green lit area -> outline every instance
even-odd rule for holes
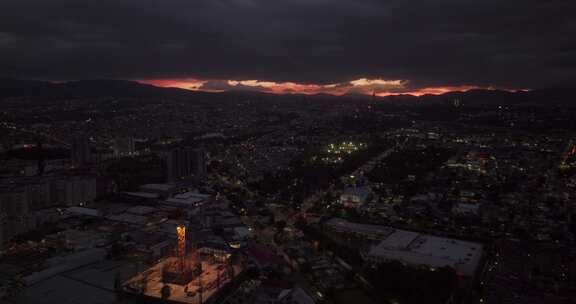
[[[312,156],[310,160],[314,163],[328,164],[341,164],[347,157],[352,155],[360,151],[364,150],[369,146],[365,143],[361,142],[346,141],[338,143],[333,143],[329,144],[319,151],[318,155]]]

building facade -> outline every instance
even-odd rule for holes
[[[85,137],[76,137],[72,140],[71,151],[71,160],[74,167],[80,167],[85,166],[90,163],[91,159],[91,152],[90,148],[89,139]]]
[[[198,179],[204,179],[206,176],[207,170],[206,166],[207,158],[205,149],[201,148],[182,147],[171,150],[167,153],[166,160],[167,178],[169,182],[172,182],[191,177],[194,177]]]

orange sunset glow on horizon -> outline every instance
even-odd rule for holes
[[[327,84],[316,84],[289,82],[284,82],[264,81],[252,79],[244,80],[205,80],[194,78],[182,78],[180,79],[158,79],[136,80],[140,82],[161,87],[168,87],[185,89],[194,91],[215,92],[221,92],[233,90],[244,90],[277,94],[303,94],[307,95],[326,94],[337,96],[351,94],[374,95],[380,97],[399,95],[411,95],[415,96],[432,95],[441,95],[449,92],[462,91],[466,91],[476,89],[484,89],[493,90],[497,88],[492,87],[468,85],[454,86],[446,86],[415,88],[411,88],[408,80],[393,80],[361,78],[346,82]],[[515,91],[517,90],[503,89],[509,91]]]

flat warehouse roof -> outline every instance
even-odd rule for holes
[[[369,256],[402,261],[411,264],[417,264],[425,265],[436,268],[437,267],[450,266],[455,268],[459,272],[467,276],[473,276],[476,269],[481,258],[483,250],[483,245],[478,243],[471,242],[433,236],[402,230],[396,230],[377,245],[370,249]]]

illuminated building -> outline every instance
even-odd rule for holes
[[[215,252],[203,250],[196,250],[194,246],[187,248],[187,227],[179,224],[176,228],[177,243],[174,250],[174,255],[162,259],[157,263],[146,270],[130,278],[122,284],[122,289],[126,294],[137,295],[156,300],[162,299],[168,295],[168,299],[172,302],[179,303],[201,304],[208,301],[214,295],[220,291],[222,287],[233,280],[242,270],[241,266],[231,264],[229,253],[223,255],[219,252]]]
[[[162,278],[164,282],[167,282],[180,285],[185,285],[194,279],[194,277],[201,273],[201,269],[196,269],[198,268],[193,261],[196,261],[194,252],[191,252],[189,257],[186,250],[186,228],[183,224],[176,227],[177,241],[175,256],[175,258],[170,259],[165,262],[162,268]]]
[[[186,253],[186,227],[182,225],[181,225],[177,227],[177,236],[178,240],[177,251],[177,256],[179,260],[180,266],[180,270],[183,271],[184,269],[184,260]]]

